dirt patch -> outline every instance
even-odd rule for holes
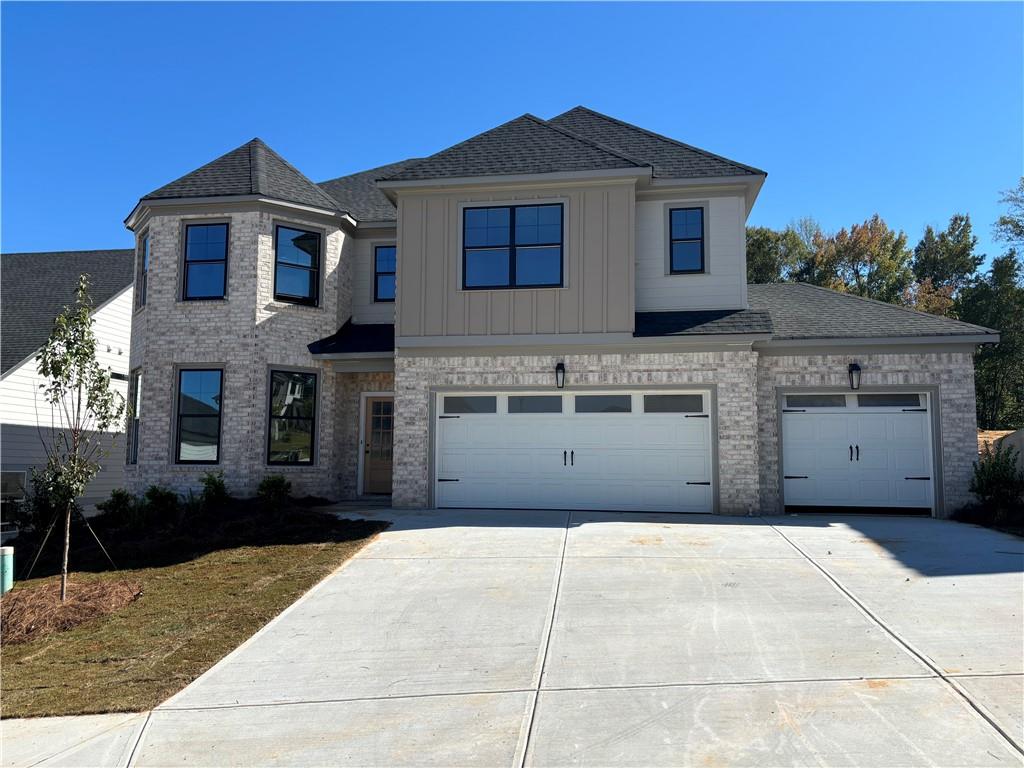
[[[1013,430],[978,430],[978,453],[980,454],[988,447],[993,447],[994,442],[1001,438],[1013,433]]]
[[[867,686],[871,689],[884,689],[890,687],[890,682],[886,680],[867,680]]]
[[[45,637],[53,633],[66,631],[93,619],[113,613],[130,604],[141,596],[142,590],[138,583],[120,580],[114,581],[69,582],[66,602],[60,602],[60,577],[36,585],[12,590],[0,600],[0,630],[5,645],[22,643]]]
[[[655,535],[657,536],[638,536],[630,539],[630,543],[641,546],[656,546],[664,544],[663,537]]]

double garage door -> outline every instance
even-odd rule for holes
[[[782,429],[784,501],[787,506],[854,507],[934,509],[934,480],[931,431],[930,399],[927,393],[909,393],[817,394],[783,394]]]
[[[712,513],[713,489],[711,397],[709,391],[599,392],[555,394],[547,393],[462,393],[437,396],[435,463],[435,503],[441,507],[573,509]]]

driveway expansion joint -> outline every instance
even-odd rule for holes
[[[908,654],[933,671],[934,675],[965,701],[970,708],[1004,739],[1011,749],[1024,756],[1024,747],[995,721],[956,681],[953,677],[944,673],[942,669],[885,623],[823,566],[788,537],[773,524],[768,525],[798,552],[873,622],[901,646]]]

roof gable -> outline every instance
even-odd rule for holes
[[[527,114],[450,147],[382,178],[388,181],[405,181],[497,175],[511,175],[610,170],[615,169],[646,168],[646,164],[570,131]]]
[[[620,152],[642,158],[654,167],[654,177],[669,178],[681,178],[756,175],[765,175],[764,171],[720,156],[602,114],[582,106],[578,106],[549,120],[549,124],[561,127]]]
[[[143,197],[145,200],[255,195],[332,210],[338,210],[337,202],[258,138],[256,138]]]
[[[90,276],[90,296],[95,307],[101,306],[133,283],[134,252],[129,249],[37,253],[13,253],[0,255],[0,321],[3,337],[0,347],[0,375],[5,375],[14,367],[33,354],[44,344],[52,329],[55,318],[64,308],[74,303],[79,276],[84,273]]]
[[[395,206],[377,186],[376,180],[390,174],[398,173],[411,164],[419,162],[420,158],[413,158],[386,165],[330,180],[318,183],[318,186],[330,195],[341,209],[347,211],[360,221],[397,221],[397,211]]]

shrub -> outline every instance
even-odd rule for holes
[[[112,491],[110,496],[107,500],[96,505],[108,523],[113,527],[135,528],[141,526],[143,513],[142,505],[137,497],[122,488],[117,488]]]
[[[291,490],[291,483],[287,478],[281,475],[266,475],[258,486],[258,497],[266,510],[272,512],[283,512],[289,501]]]
[[[62,485],[55,482],[52,472],[48,468],[38,469],[34,467],[31,471],[31,491],[27,492],[25,500],[13,507],[10,521],[16,524],[20,531],[30,533],[34,531],[42,532],[51,524],[58,515],[63,516],[66,511],[69,498],[62,491]],[[76,502],[75,509],[79,509]]]
[[[201,479],[203,487],[200,498],[204,511],[209,511],[225,505],[230,499],[222,471],[205,473]]]
[[[1008,523],[1019,524],[1024,522],[1024,473],[1017,466],[1018,451],[1011,446],[996,445],[995,449],[987,445],[975,467],[969,490],[977,497],[984,508],[992,513],[994,520],[998,523]]]
[[[145,510],[145,518],[156,526],[164,526],[177,524],[180,514],[180,501],[178,495],[171,490],[161,486],[151,485],[145,492],[144,496]]]

